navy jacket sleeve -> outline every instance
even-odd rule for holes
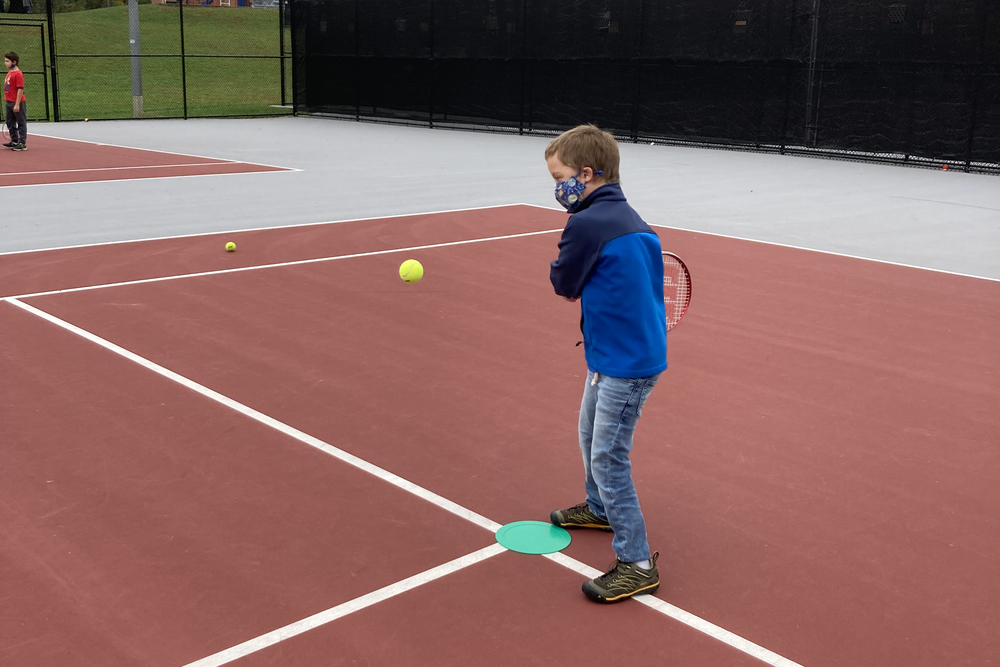
[[[574,218],[570,218],[559,242],[559,257],[551,264],[550,279],[557,295],[574,299],[581,297],[584,286],[600,256],[600,249],[597,238],[590,234],[586,234],[579,223],[575,224]]]

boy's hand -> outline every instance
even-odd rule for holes
[[[19,104],[15,104],[13,107],[13,111],[17,114],[20,110],[20,106]]]

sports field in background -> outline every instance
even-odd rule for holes
[[[189,116],[266,115],[285,113],[281,105],[280,46],[277,9],[266,9],[189,6],[184,7],[184,47],[187,71],[182,74],[180,21],[178,5],[144,5],[139,6],[144,117],[176,117],[184,115],[184,75],[187,89],[187,112]],[[60,116],[63,120],[131,117],[133,108],[129,52],[128,6],[113,7],[55,14],[55,27]],[[21,29],[4,25],[2,49],[18,51],[22,59],[21,67],[27,72],[42,71],[38,27]],[[31,115],[36,118],[44,116],[41,74],[26,74],[26,83]],[[0,19],[31,23],[44,22],[44,14],[2,14]],[[291,101],[291,67],[286,63],[286,101]],[[290,30],[285,28],[286,51],[290,42]]]

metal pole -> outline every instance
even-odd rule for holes
[[[430,10],[429,25],[428,46],[429,60],[428,64],[429,78],[429,96],[428,105],[429,113],[428,124],[431,129],[434,125],[434,114],[436,74],[436,66],[434,48],[434,1],[430,0],[429,5]]]
[[[285,68],[284,33],[284,22],[285,0],[279,0],[278,6],[279,10],[278,14],[279,18],[279,52],[280,74],[280,81],[281,89],[280,98],[282,107],[286,105],[286,94],[285,89],[286,85]]]
[[[356,116],[356,121],[360,122],[361,79],[360,56],[360,27],[359,0],[355,0],[354,4],[355,46],[354,78]]]
[[[985,77],[984,50],[986,42],[987,26],[989,25],[987,13],[987,2],[980,2],[980,19],[981,31],[977,54],[977,62],[976,69],[977,75],[972,96],[969,123],[969,128],[964,168],[965,174],[970,172],[974,152],[977,123],[977,116],[980,99],[981,88]]]
[[[46,54],[44,34],[44,25],[38,24],[39,30],[40,43],[42,47],[42,68],[45,96],[45,117],[46,121],[51,120],[50,113],[48,77],[48,69],[46,65]]]
[[[522,4],[522,34],[520,54],[521,62],[520,72],[521,76],[521,89],[519,111],[519,135],[525,134],[526,116],[526,105],[527,107],[527,131],[531,133],[531,91],[530,87],[531,83],[532,69],[529,52],[528,32],[529,28],[528,15],[528,0],[524,0]]]
[[[179,17],[180,39],[181,60],[182,72],[182,89],[183,111],[183,118],[188,120],[188,110],[186,84],[186,52],[184,28],[184,19],[183,12],[184,0],[179,0]]]
[[[48,29],[50,69],[51,69],[53,118],[57,123],[60,119],[58,100],[58,89],[56,71],[56,46],[54,32],[53,2],[50,0],[46,3],[46,9]]]
[[[143,117],[143,104],[141,58],[138,6],[138,0],[128,0],[129,33],[132,89],[133,103],[133,117],[138,118]]]
[[[300,43],[297,44],[296,35],[298,31],[298,24],[295,9],[295,0],[290,0],[289,9],[289,16],[291,24],[292,70],[292,97],[293,115],[297,115],[299,102],[298,97],[297,65],[295,58],[297,53],[304,53],[304,45]]]
[[[634,78],[632,115],[631,122],[631,141],[638,144],[640,103],[642,93],[641,84],[642,73],[644,68],[642,67],[644,22],[643,9],[644,2],[640,0],[638,8],[637,22],[639,29],[638,38],[636,42],[636,58],[632,64],[632,71]]]
[[[811,20],[812,26],[807,95],[806,106],[805,145],[809,146],[813,144],[815,140],[814,112],[813,108],[814,90],[817,60],[818,42],[819,18],[820,0],[814,0]]]

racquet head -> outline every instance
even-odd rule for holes
[[[679,256],[669,252],[662,252],[664,268],[664,279],[663,279],[667,329],[668,331],[677,325],[687,312],[691,299],[692,288],[690,272]]]

